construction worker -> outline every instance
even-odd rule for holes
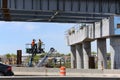
[[[37,44],[38,48],[38,52],[42,51],[41,50],[42,42],[39,38],[38,45]]]
[[[36,48],[35,39],[33,39],[31,44],[32,52],[35,52]]]
[[[35,44],[35,39],[33,39],[31,45],[33,48]]]

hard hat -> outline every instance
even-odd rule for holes
[[[35,39],[32,40],[35,41]]]

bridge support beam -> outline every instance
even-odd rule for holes
[[[98,60],[98,69],[106,69],[107,67],[107,61],[106,52],[107,54],[106,47],[106,38],[101,38],[103,39],[97,39],[97,46]]]
[[[84,65],[84,69],[89,69],[89,58],[91,55],[91,44],[88,40],[87,42],[83,42],[83,57]]]
[[[71,68],[76,68],[76,46],[75,45],[71,45]]]
[[[120,69],[120,36],[113,36],[115,37],[110,37],[110,46],[111,60],[111,69]]]
[[[82,52],[83,48],[82,50],[82,44],[77,44],[76,47],[76,57],[77,69],[82,69],[83,67],[83,50]]]
[[[2,9],[3,13],[2,13],[5,21],[10,21],[11,19],[10,12],[9,14],[9,9],[7,3],[8,5],[8,0],[3,0],[2,3]]]

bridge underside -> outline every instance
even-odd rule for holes
[[[0,9],[1,7],[0,14],[0,20],[11,21],[19,21],[36,22],[53,22],[70,23],[91,23],[99,21],[103,19],[104,18],[108,18],[112,15],[119,15],[120,11],[120,1],[118,0],[0,0]]]
[[[91,23],[99,21],[103,19],[103,18],[107,18],[111,15],[96,14],[90,14],[73,12],[69,12],[55,11],[32,11],[16,10],[9,10],[10,17],[9,17],[6,19],[5,20],[12,21],[20,21],[35,22],[54,22],[69,23]],[[3,18],[1,13],[1,17],[0,19],[3,20],[4,20],[4,18],[4,16]]]

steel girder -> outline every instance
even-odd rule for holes
[[[94,22],[102,20],[101,19],[110,17],[112,15],[119,15],[120,11],[120,1],[118,0],[0,0],[0,9],[1,7],[0,16],[0,20],[13,21],[19,21],[42,22],[59,22],[70,23],[74,23],[87,22],[85,23],[91,22],[89,23]]]

